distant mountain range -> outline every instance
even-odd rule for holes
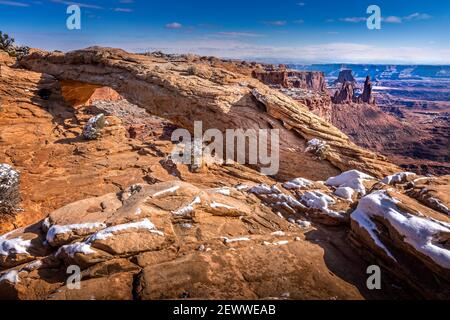
[[[319,71],[324,72],[327,78],[337,78],[341,70],[346,69],[352,69],[355,78],[364,78],[369,74],[375,81],[380,80],[420,80],[428,78],[450,78],[450,66],[446,65],[439,66],[435,65],[376,65],[354,64],[314,64],[310,65],[294,64],[288,64],[289,68],[298,70]]]

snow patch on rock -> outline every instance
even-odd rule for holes
[[[201,200],[199,196],[197,196],[190,204],[179,209],[175,211],[172,211],[172,214],[176,216],[186,216],[195,211],[195,207],[196,205],[201,203]]]
[[[338,187],[336,188],[343,187],[349,187],[357,192],[362,195],[366,195],[366,189],[363,183],[364,181],[375,180],[375,178],[371,176],[361,172],[357,170],[351,170],[341,174],[338,176],[329,178],[325,183],[326,185],[331,186]]]
[[[307,179],[301,178],[297,178],[283,184],[282,186],[286,189],[291,190],[296,190],[301,188],[305,188],[310,186],[313,185],[313,182]]]
[[[270,187],[264,184],[260,184],[260,185],[255,186],[248,191],[250,193],[256,194],[256,195],[275,194],[280,194],[282,193],[280,189],[277,187],[275,185]]]
[[[329,205],[335,204],[335,200],[331,197],[319,191],[307,191],[301,198],[301,200],[308,208],[317,209],[330,216],[335,217],[342,218],[343,216],[339,213],[329,209]]]
[[[62,234],[64,234],[72,232],[76,230],[82,230],[91,231],[91,233],[97,231],[97,230],[106,228],[106,225],[103,223],[94,222],[94,223],[73,224],[71,225],[54,225],[49,228],[46,237],[47,242],[49,243],[53,243],[57,235]]]
[[[343,199],[347,200],[351,202],[353,201],[352,198],[354,194],[355,190],[349,187],[339,187],[335,190],[334,194],[339,197]]]
[[[90,244],[89,243],[81,242],[76,242],[76,243],[65,245],[59,248],[55,255],[58,256],[63,252],[64,252],[68,255],[73,258],[77,253],[84,254],[84,255],[95,254],[96,252],[92,249]]]
[[[153,195],[154,198],[160,197],[164,195],[170,194],[175,192],[181,187],[179,186],[173,186],[173,187],[157,192],[154,194]]]
[[[226,237],[221,237],[221,238],[225,244],[237,242],[249,241],[251,240],[247,237],[242,237],[238,238],[230,239]]]
[[[122,231],[126,231],[132,229],[138,230],[142,229],[159,235],[164,236],[163,232],[157,230],[154,224],[148,219],[144,219],[144,220],[137,222],[130,223],[113,226],[107,228],[97,232],[89,237],[87,241],[89,243],[99,240],[104,240],[115,235],[117,233]]]
[[[12,284],[16,284],[20,282],[19,272],[16,270],[12,270],[0,275],[0,282],[6,281],[12,283]]]
[[[13,186],[18,183],[19,177],[19,172],[14,170],[10,165],[6,164],[0,164],[0,188],[9,188]]]
[[[361,199],[356,210],[352,213],[351,218],[355,221],[370,234],[375,243],[384,250],[392,258],[393,256],[383,244],[378,236],[379,232],[376,226],[372,220],[373,217],[379,217],[386,220],[404,237],[404,241],[410,245],[417,251],[427,256],[439,265],[450,270],[450,250],[447,249],[436,243],[440,234],[450,234],[450,228],[442,224],[427,218],[416,216],[400,210],[396,205],[399,201],[389,196],[385,190],[379,190]]]
[[[417,175],[416,174],[411,172],[402,172],[389,176],[385,177],[382,181],[384,183],[390,185],[392,185],[404,182],[406,181],[408,177],[413,176]]]
[[[0,255],[7,256],[15,254],[24,254],[29,255],[29,252],[27,250],[31,245],[31,240],[24,240],[20,237],[11,239],[7,239],[4,237],[0,237]]]

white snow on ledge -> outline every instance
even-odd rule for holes
[[[92,243],[98,240],[104,240],[110,237],[114,236],[115,233],[132,229],[140,230],[143,229],[160,236],[164,236],[164,233],[156,229],[153,223],[148,219],[141,220],[143,221],[124,224],[109,227],[95,233],[90,236],[83,242],[78,242],[63,246],[57,251],[55,255],[58,256],[64,251],[67,254],[73,258],[76,253],[89,254],[93,254],[97,253],[90,247]]]
[[[155,198],[160,197],[167,194],[171,194],[175,192],[179,189],[180,189],[180,186],[177,185],[170,188],[163,190],[160,191],[155,193],[152,197]]]
[[[226,237],[221,237],[221,238],[225,244],[230,243],[246,241],[250,241],[250,239],[246,237],[245,237],[230,239]]]
[[[107,226],[103,223],[94,222],[96,223],[73,224],[71,225],[54,225],[50,227],[47,233],[46,238],[47,242],[50,243],[54,242],[55,239],[57,235],[62,234],[68,233],[77,230],[85,230],[94,232],[100,229],[104,229]]]
[[[379,232],[371,219],[377,216],[387,220],[404,238],[404,241],[410,245],[417,251],[429,257],[437,264],[444,268],[450,269],[450,251],[439,245],[436,241],[441,233],[450,234],[450,227],[429,219],[412,215],[408,213],[401,211],[396,205],[399,201],[389,196],[386,191],[382,190],[368,195],[360,200],[359,204],[356,210],[352,213],[351,218],[355,221],[370,234],[375,243],[387,253],[391,258],[395,259],[378,237]]]
[[[110,237],[114,236],[115,233],[132,229],[138,230],[143,229],[161,236],[165,236],[163,232],[157,230],[152,222],[148,219],[144,219],[143,221],[137,222],[112,226],[97,232],[89,237],[87,240],[87,242],[91,243],[97,240],[104,240]]]
[[[338,176],[330,178],[324,183],[329,186],[340,187],[346,187],[350,188],[354,190],[362,195],[366,195],[366,190],[363,182],[370,180],[375,180],[375,178],[371,176],[356,170],[352,170],[343,173]]]
[[[196,196],[192,202],[188,205],[181,208],[175,211],[172,211],[172,214],[176,216],[186,216],[195,211],[195,207],[197,204],[201,204],[201,198],[198,196]]]
[[[222,209],[234,210],[237,208],[228,205],[213,201],[214,202],[211,202],[209,206],[214,209],[219,209],[223,208]]]
[[[329,209],[328,206],[334,204],[335,204],[335,200],[329,196],[319,191],[308,191],[301,197],[301,201],[309,208],[321,210],[323,213],[328,215],[332,217],[343,218],[343,216],[339,213]]]
[[[406,181],[406,179],[410,176],[414,176],[417,174],[410,172],[402,172],[389,176],[385,177],[382,181],[384,183],[390,185],[392,185]]]
[[[282,185],[285,189],[290,190],[294,190],[302,188],[311,186],[313,183],[313,182],[307,179],[301,178],[297,178],[287,182]]]
[[[213,189],[213,192],[227,196],[230,196],[231,194],[231,189],[228,187],[223,187],[221,188],[217,188]]]
[[[338,187],[334,193],[337,196],[348,201],[353,202],[353,198],[352,198],[355,191],[352,188],[348,187]]]
[[[63,251],[68,255],[73,258],[77,253],[81,253],[86,255],[91,254],[95,254],[95,251],[92,249],[90,244],[83,242],[77,242],[72,244],[71,244],[60,247],[58,251],[56,252],[55,256],[59,256]]]
[[[15,184],[18,183],[19,177],[19,172],[13,169],[10,165],[6,164],[0,164],[0,187],[6,189],[11,187]]]
[[[275,185],[270,187],[264,184],[259,184],[261,185],[257,185],[250,189],[248,192],[251,193],[258,195],[276,194],[280,194],[282,193],[280,189]]]
[[[434,205],[437,208],[444,213],[445,213],[450,216],[450,211],[448,207],[446,206],[438,199],[432,197],[428,199],[428,201],[429,203]]]
[[[12,270],[5,273],[0,276],[0,282],[7,281],[13,284],[16,284],[20,282],[19,272],[16,270]]]
[[[0,237],[0,255],[7,256],[11,255],[12,254],[29,254],[27,250],[31,245],[31,240],[24,240],[20,237],[11,239],[7,239],[4,237]]]

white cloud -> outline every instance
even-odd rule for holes
[[[428,14],[424,13],[416,13],[418,12],[414,13],[403,18],[406,20],[427,20],[432,18],[432,16]]]
[[[30,5],[25,3],[13,1],[0,1],[0,5],[14,6],[19,7],[27,7]]]
[[[113,10],[117,12],[125,12],[130,13],[128,12],[133,12],[133,9],[127,8],[114,8]]]
[[[157,42],[152,42],[151,44],[137,43],[131,47],[129,43],[127,49],[133,51],[149,51],[160,50],[173,53],[194,53],[202,55],[209,55],[227,58],[246,59],[260,59],[290,62],[311,63],[378,63],[407,64],[450,64],[450,49],[440,49],[433,47],[382,47],[371,45],[352,43],[329,43],[314,45],[281,47],[254,45],[234,40],[211,40],[203,39],[205,40],[187,41]]]
[[[261,34],[249,32],[218,32],[217,34],[222,36],[235,37],[258,37],[262,36]]]
[[[418,12],[403,17],[395,16],[390,16],[384,17],[382,18],[383,22],[390,23],[401,23],[404,21],[410,21],[427,20],[432,18],[432,16],[428,14],[424,13],[416,13]],[[340,18],[339,21],[345,22],[356,23],[363,22],[367,20],[367,17],[348,17],[344,18]],[[333,20],[328,18],[327,22],[332,22]]]
[[[97,5],[93,5],[84,3],[70,1],[58,0],[51,0],[52,2],[57,3],[68,5],[77,5],[80,7],[94,9],[103,9],[103,7]]]
[[[355,23],[362,22],[367,20],[367,17],[349,17],[345,18],[341,18],[338,20],[345,22]]]
[[[285,26],[287,23],[287,21],[283,20],[276,20],[274,21],[265,21],[264,23],[269,25],[276,26]]]
[[[387,17],[382,19],[383,22],[390,23],[402,23],[402,19],[401,17],[393,16],[389,16]]]
[[[168,29],[181,29],[183,27],[182,24],[181,24],[177,22],[173,22],[173,23],[166,24],[165,27]]]

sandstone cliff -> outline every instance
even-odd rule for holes
[[[296,88],[312,90],[320,92],[326,92],[326,83],[324,75],[322,72],[309,71],[305,71],[287,70],[283,70],[268,71],[264,70],[257,70],[253,71],[252,76],[265,84],[270,85],[277,85],[286,88]]]

